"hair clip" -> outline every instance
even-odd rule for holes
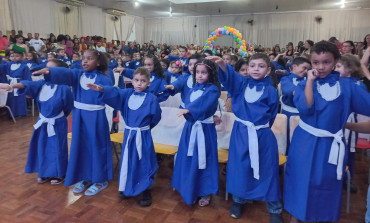
[[[211,70],[213,70],[209,65],[202,62],[195,64],[195,67],[199,65],[203,65],[210,69]]]
[[[182,65],[181,60],[180,62],[179,60],[174,63],[180,67],[182,67]]]

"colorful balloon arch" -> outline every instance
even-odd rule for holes
[[[238,53],[239,53],[244,57],[246,50],[245,40],[242,39],[242,36],[240,32],[236,29],[231,27],[226,26],[222,26],[224,27],[218,28],[209,35],[209,37],[206,42],[204,48],[204,50],[208,50],[206,49],[212,50],[215,55],[215,50],[213,50],[214,44],[216,40],[220,37],[224,35],[229,35],[233,37],[237,45]]]

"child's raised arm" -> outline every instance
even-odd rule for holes
[[[12,85],[0,83],[0,89],[7,91],[12,91],[13,88],[24,88],[24,85],[22,83],[10,84]]]
[[[96,84],[92,84],[90,83],[86,85],[87,87],[95,91],[104,92],[104,88]]]
[[[209,56],[205,58],[208,60],[210,60],[215,63],[220,67],[220,69],[226,73],[227,72],[227,68],[226,68],[227,66],[225,61],[221,58],[217,56]]]
[[[50,73],[50,69],[46,67],[47,68],[44,68],[40,70],[36,71],[31,74],[34,76],[38,76],[44,74],[49,74]]]
[[[317,70],[315,69],[308,71],[307,78],[307,80],[305,88],[305,97],[307,106],[310,107],[312,105],[313,101],[313,81],[317,78],[318,74]]]

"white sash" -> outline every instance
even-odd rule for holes
[[[299,126],[304,130],[313,135],[317,137],[333,137],[334,139],[331,146],[328,163],[332,164],[337,165],[337,180],[342,180],[343,164],[345,152],[345,146],[342,140],[343,134],[343,130],[341,129],[336,133],[334,134],[326,130],[319,129],[311,126],[305,123],[301,119],[299,123]]]
[[[213,124],[214,122],[213,116],[210,117],[202,121],[199,120],[194,123],[192,127],[189,142],[189,144],[187,156],[193,156],[195,140],[197,137],[198,153],[198,168],[201,169],[205,169],[206,167],[206,158],[205,139],[202,124]]]
[[[351,130],[345,128],[344,130],[344,134],[347,145],[350,141],[349,149],[350,147],[350,152],[355,152],[356,142],[356,133],[353,131],[352,130],[351,139],[349,138],[351,131]],[[351,113],[347,120],[347,122],[351,123],[355,123],[356,122],[355,118],[354,113]]]
[[[290,106],[289,106],[285,104],[284,103],[282,99],[281,102],[282,110],[284,110],[291,113],[299,114],[299,110],[298,112],[297,108]]]
[[[103,105],[98,105],[82,103],[80,102],[74,101],[74,107],[78,109],[90,111],[93,111],[105,109],[105,106]]]
[[[55,135],[54,124],[55,124],[55,120],[59,118],[64,117],[64,113],[62,110],[57,116],[50,118],[48,118],[44,117],[40,112],[39,117],[40,119],[38,120],[34,126],[34,128],[35,130],[39,128],[43,123],[47,123],[47,129],[48,137],[51,137]]]
[[[254,123],[248,121],[242,120],[236,116],[235,120],[247,126],[248,130],[248,142],[250,157],[251,163],[251,167],[253,170],[253,174],[255,179],[259,180],[259,149],[257,131],[258,130],[262,128],[267,128],[269,127],[269,123],[262,125],[255,126]]]
[[[6,75],[8,81],[11,81],[9,82],[10,86],[11,84],[15,84],[18,83],[18,78],[12,77],[8,75]],[[15,96],[19,96],[18,93],[18,89],[13,89],[14,95]]]
[[[125,128],[129,130],[130,130],[127,139],[123,155],[122,161],[120,174],[119,191],[125,191],[127,181],[128,167],[128,141],[130,140],[132,131],[136,131],[136,147],[139,159],[140,161],[142,157],[142,142],[141,131],[150,130],[150,126],[138,127],[130,127],[126,125]]]

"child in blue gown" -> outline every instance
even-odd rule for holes
[[[338,73],[332,70],[340,56],[338,48],[329,42],[322,41],[315,44],[311,50],[311,61],[313,70],[308,72],[307,80],[300,83],[296,89],[294,97],[294,102],[300,114],[300,122],[293,135],[286,167],[284,189],[284,202],[285,208],[292,216],[291,222],[306,221],[318,221],[337,222],[340,217],[342,194],[342,179],[346,166],[346,158],[348,153],[343,140],[343,129],[351,112],[355,112],[370,116],[370,95],[362,86],[358,85],[349,78],[340,78]]]
[[[133,53],[133,60],[131,62],[131,68],[135,70],[140,67],[142,67],[141,58],[140,53],[136,52],[138,53]]]
[[[165,101],[169,97],[169,93],[168,92],[164,86],[167,84],[165,78],[165,76],[163,70],[159,61],[156,56],[150,55],[149,55],[144,58],[144,67],[148,69],[151,73],[150,80],[151,83],[148,89],[148,91],[156,96],[157,96],[159,102]],[[133,78],[134,69],[124,68],[118,68],[113,69],[114,72],[118,71],[124,76],[131,79]]]
[[[182,65],[180,61],[178,60],[176,61],[171,61],[170,64],[170,68],[167,72],[166,70],[166,82],[169,84],[171,84],[179,78],[182,74]]]
[[[189,73],[186,73],[182,75],[175,81],[169,85],[164,86],[170,90],[170,95],[172,96],[178,93],[181,93],[181,98],[182,102],[181,103],[180,108],[184,108],[184,103],[185,99],[193,86],[193,78],[194,66],[198,61],[202,59],[202,56],[198,54],[195,54],[189,57]]]
[[[140,206],[147,206],[151,205],[151,197],[149,188],[154,182],[154,174],[156,173],[158,166],[155,152],[150,129],[157,125],[161,118],[161,110],[157,98],[146,89],[150,83],[150,72],[145,68],[139,68],[134,72],[133,79],[133,83],[134,89],[126,89],[122,90],[114,87],[93,85],[88,85],[92,89],[97,90],[102,92],[99,97],[110,106],[117,110],[120,110],[126,125],[124,136],[123,144],[120,167],[119,184],[120,197],[131,196],[135,196],[142,193],[140,201]]]
[[[218,194],[219,184],[217,141],[217,135],[213,118],[218,106],[218,99],[220,95],[220,87],[217,76],[217,69],[215,64],[208,60],[204,60],[195,64],[193,78],[195,79],[193,88],[189,92],[185,99],[185,107],[179,112],[178,116],[184,115],[186,122],[181,137],[172,178],[172,187],[179,191],[186,204],[190,205],[194,203],[198,197],[201,197],[198,203],[201,207],[209,204],[211,194]]]
[[[309,60],[303,57],[298,57],[293,60],[292,65],[292,70],[289,75],[285,76],[281,78],[281,88],[282,92],[281,105],[282,108],[281,113],[287,115],[287,148],[286,153],[288,153],[289,146],[290,142],[290,116],[299,116],[299,113],[294,104],[293,99],[294,93],[297,86],[300,82],[306,79],[307,73],[311,66],[311,64]]]
[[[0,64],[0,74],[3,78],[2,79],[6,77],[8,84],[13,84],[18,83],[22,80],[31,80],[31,73],[27,65],[22,61],[23,57],[23,53],[21,52],[14,51],[13,56],[13,60],[10,62],[4,64]],[[18,92],[18,89],[15,89],[8,93],[7,104],[12,111],[14,117],[27,116],[27,111],[26,94]]]
[[[185,73],[189,72],[190,70],[190,68],[188,68],[189,62],[188,58],[187,57],[188,49],[184,46],[180,46],[179,49],[179,56],[176,56],[168,55],[163,58],[168,59],[171,61],[175,60],[179,60],[181,62],[182,66],[182,72]]]
[[[29,68],[31,70],[35,67],[39,65],[40,64],[38,58],[37,54],[34,52],[28,52],[26,56],[26,60],[24,62]]]
[[[72,90],[74,97],[74,107],[72,121],[72,138],[69,162],[66,175],[65,183],[66,187],[77,183],[74,187],[73,192],[80,193],[89,187],[85,192],[85,195],[94,195],[104,189],[108,186],[108,180],[113,179],[113,170],[111,144],[110,139],[108,123],[105,111],[105,105],[100,98],[98,98],[99,93],[88,88],[86,84],[93,83],[103,85],[112,85],[111,81],[106,74],[108,67],[108,60],[105,54],[97,51],[89,49],[84,52],[82,65],[83,69],[47,68],[35,72],[32,74],[44,74],[45,79],[55,84],[62,84],[72,86]]]
[[[12,88],[20,88],[19,91],[24,91],[25,94],[36,99],[37,104],[40,114],[38,119],[34,127],[35,129],[33,133],[29,148],[27,163],[25,169],[25,173],[38,173],[38,183],[44,183],[49,181],[54,185],[62,183],[66,174],[68,161],[67,126],[67,117],[70,113],[73,107],[73,98],[71,90],[68,86],[52,84],[43,80],[37,81],[23,81],[11,85]],[[48,67],[59,67],[61,66],[68,67],[64,62],[56,59],[48,62]]]
[[[219,78],[232,97],[232,110],[236,117],[230,139],[229,154],[226,179],[227,183],[227,192],[232,193],[234,202],[230,209],[230,215],[234,218],[241,218],[243,205],[252,200],[266,201],[268,209],[270,213],[270,222],[282,222],[282,205],[280,201],[281,195],[279,184],[279,159],[277,141],[270,127],[272,126],[277,114],[279,104],[277,90],[273,87],[271,79],[268,75],[271,69],[268,56],[264,54],[259,53],[252,56],[249,61],[248,73],[249,77],[245,77],[235,72],[232,66],[226,65],[225,61],[218,57],[209,57],[219,65]]]

